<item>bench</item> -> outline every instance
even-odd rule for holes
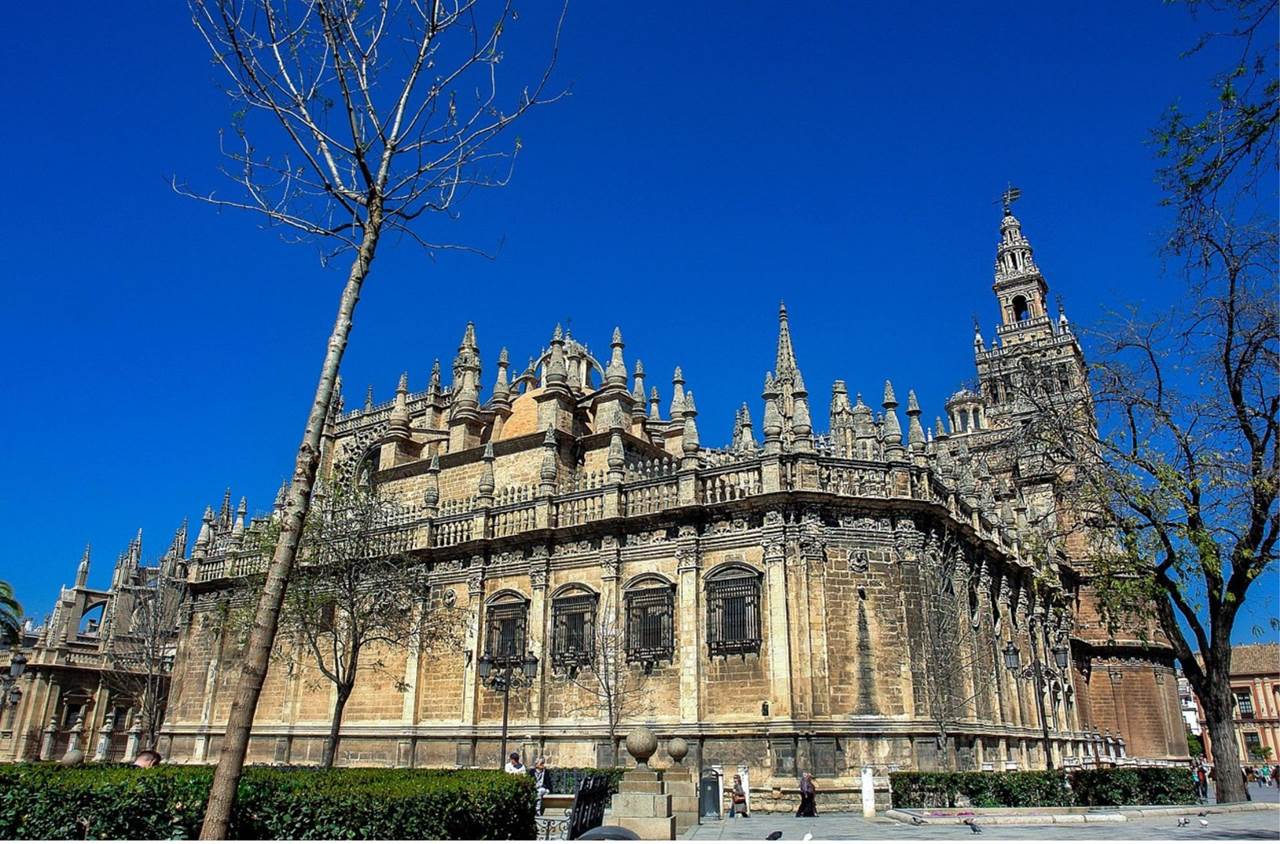
[[[609,778],[604,775],[591,775],[582,780],[562,815],[544,815],[536,818],[538,837],[545,840],[556,838],[575,840],[588,831],[602,824],[605,808],[609,798]],[[556,795],[548,794],[543,797],[544,814],[548,808],[561,808],[567,795]]]

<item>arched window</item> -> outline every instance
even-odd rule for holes
[[[1029,308],[1027,300],[1024,296],[1019,295],[1014,297],[1012,304],[1014,319],[1017,323],[1029,319]]]
[[[674,585],[659,576],[650,575],[637,578],[628,586],[624,596],[626,612],[626,647],[627,661],[641,664],[648,672],[657,663],[671,660],[674,655]]]
[[[739,654],[759,653],[761,641],[760,606],[760,573],[744,564],[727,564],[708,575],[706,585],[707,595],[708,649],[711,656]]]
[[[528,602],[516,592],[500,592],[493,597],[486,608],[485,647],[484,654],[500,666],[518,665],[525,655]]]
[[[78,633],[83,636],[98,636],[104,616],[105,603],[97,603],[86,608],[81,616]]]
[[[584,586],[574,585],[561,589],[552,599],[552,638],[551,659],[555,669],[571,673],[576,672],[579,668],[593,663],[597,652],[596,639],[596,617],[597,595]]]

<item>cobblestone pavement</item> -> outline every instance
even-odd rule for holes
[[[750,817],[706,822],[691,829],[684,838],[764,841],[770,832],[781,831],[785,841],[801,840],[807,832],[815,839],[838,840],[858,839],[909,840],[959,839],[972,841],[976,838],[1039,840],[1156,840],[1251,839],[1280,840],[1280,812],[1273,810],[1211,815],[1207,817],[1209,827],[1201,827],[1193,809],[1189,814],[1191,827],[1178,828],[1176,815],[1131,820],[1123,823],[1087,823],[1026,826],[986,825],[978,837],[965,826],[957,824],[932,824],[917,826],[897,822],[882,816],[871,820],[852,814],[830,814],[814,818],[800,818],[779,814],[757,814]]]

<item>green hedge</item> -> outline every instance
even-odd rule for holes
[[[311,769],[247,768],[240,784],[230,837],[242,839],[527,839],[535,837],[534,788],[531,777],[513,777],[497,771],[446,771],[387,769]],[[120,766],[64,768],[53,765],[0,766],[0,839],[188,839],[197,837],[212,776],[212,767],[163,766],[146,770]]]
[[[893,806],[917,808],[1075,806],[1159,805],[1196,803],[1196,798],[1189,772],[1182,768],[1137,767],[1072,771],[1068,773],[1043,771],[990,773],[986,772],[933,773],[903,772],[889,774]]]
[[[619,767],[608,768],[550,768],[551,783],[550,788],[551,793],[566,794],[574,794],[579,784],[589,776],[596,775],[606,775],[609,779],[609,792],[610,796],[617,793],[626,769]]]

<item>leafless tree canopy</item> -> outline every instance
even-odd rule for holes
[[[223,139],[224,173],[237,187],[239,196],[224,197],[216,192],[198,193],[175,181],[177,191],[222,206],[257,212],[295,238],[325,240],[327,255],[358,248],[371,226],[398,232],[429,250],[460,247],[425,232],[420,223],[434,211],[452,215],[455,202],[471,188],[505,186],[521,144],[518,138],[500,150],[490,142],[532,107],[557,100],[564,92],[547,92],[564,12],[556,23],[547,63],[539,78],[513,95],[500,96],[499,76],[506,33],[520,19],[511,2],[495,6],[476,0],[380,0],[192,0],[193,21],[229,83],[228,94],[239,107],[233,115],[231,134]],[[261,119],[285,132],[254,130]]]
[[[171,670],[176,649],[178,625],[185,593],[185,582],[164,572],[160,566],[154,578],[147,583],[127,588],[127,601],[121,605],[129,608],[130,616],[121,632],[114,636],[110,644],[110,668],[104,672],[104,678],[114,697],[132,704],[139,731],[141,749],[154,749],[164,717]],[[113,729],[124,730],[125,724],[115,724]]]

